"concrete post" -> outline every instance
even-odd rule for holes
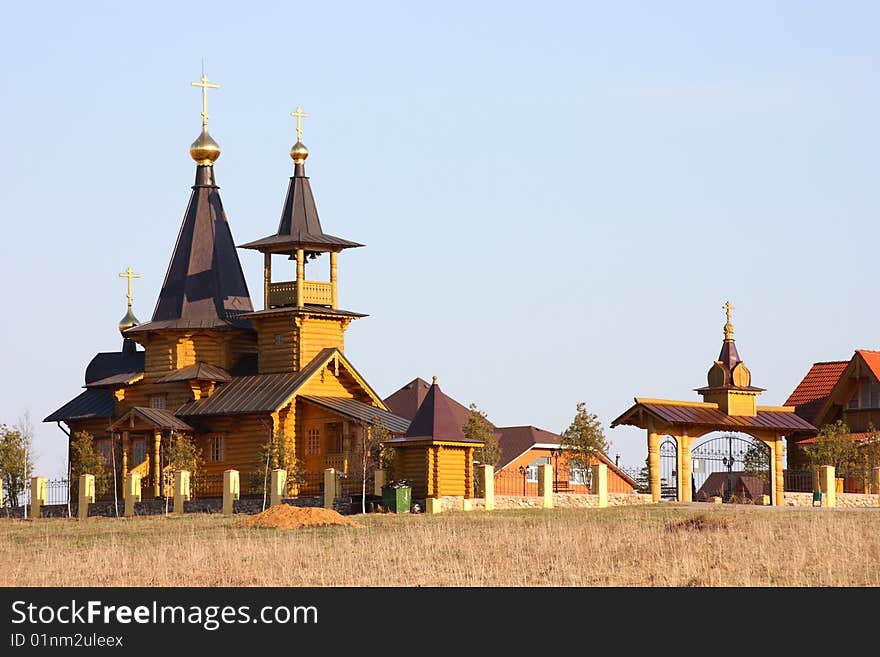
[[[239,499],[240,494],[239,477],[239,470],[231,469],[223,472],[223,508],[222,513],[225,515],[232,515],[234,512],[234,501]]]
[[[382,496],[382,488],[387,482],[387,472],[382,469],[378,469],[374,471],[374,487],[373,494],[377,496]]]
[[[480,465],[485,504],[484,505],[485,510],[495,510],[494,493],[494,466],[488,465]]]
[[[333,503],[337,495],[337,485],[338,477],[335,468],[328,468],[324,470],[324,508],[331,509],[333,508]]]
[[[140,474],[135,473],[131,473],[126,475],[124,483],[124,517],[134,517],[135,503],[141,501],[141,478]]]
[[[191,500],[190,479],[190,472],[185,470],[179,470],[174,473],[174,489],[173,512],[176,514],[184,514],[184,502]]]
[[[428,497],[426,500],[426,514],[437,514],[442,511],[440,498],[436,498]]]
[[[552,467],[548,462],[539,466],[538,471],[538,492],[542,499],[542,507],[548,509],[554,507],[553,492],[553,478]]]
[[[836,507],[836,489],[835,470],[834,466],[825,465],[819,468],[819,486],[820,490],[823,494],[823,506],[831,508]]]
[[[593,490],[598,496],[598,508],[606,508],[608,505],[608,479],[607,466],[604,462],[592,466],[592,486]]]
[[[660,451],[660,443],[659,434],[649,430],[648,433],[648,460],[650,491],[652,497],[652,501],[656,503],[660,501],[661,497],[661,474]]]
[[[473,511],[473,500],[468,498],[462,498],[461,511]]]
[[[85,520],[88,516],[89,504],[95,502],[95,479],[94,475],[88,474],[82,474],[79,478],[78,505],[78,520]]]
[[[46,477],[31,477],[31,504],[30,515],[31,519],[37,519],[41,517],[41,509],[42,505],[46,504]]]
[[[270,484],[270,505],[273,506],[280,504],[282,499],[285,495],[287,476],[287,471],[284,469],[273,469],[271,473]]]

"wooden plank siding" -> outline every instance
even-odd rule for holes
[[[344,354],[344,331],[348,320],[307,317],[302,320],[298,333],[299,341],[299,369],[305,367],[323,348],[336,347]]]
[[[296,352],[297,340],[296,331],[292,315],[283,315],[253,319],[258,332],[257,342],[258,350],[258,371],[262,374],[296,371],[297,356]]]

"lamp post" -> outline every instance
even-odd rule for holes
[[[518,469],[523,478],[523,495],[525,498],[526,494],[526,477],[527,469],[524,465],[520,465]]]
[[[550,453],[554,460],[554,492],[558,492],[558,457],[561,451],[560,447],[551,449]]]

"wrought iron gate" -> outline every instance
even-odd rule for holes
[[[765,443],[750,437],[741,437],[735,434],[727,434],[706,440],[694,446],[691,454],[693,478],[694,499],[696,499],[696,493],[713,473],[727,473],[728,477],[723,483],[721,497],[728,502],[734,494],[736,484],[734,480],[734,474],[743,474],[754,475],[769,483],[770,465],[770,449]]]
[[[727,434],[708,439],[694,446],[691,453],[692,471],[692,497],[696,500],[696,494],[712,473],[727,472],[732,478],[733,473],[748,473],[769,479],[770,465],[770,451],[768,445],[750,437],[741,437],[735,434]],[[661,498],[675,500],[678,496],[677,459],[677,440],[671,436],[666,436],[660,446],[661,470]],[[734,487],[732,483],[724,488],[726,502],[732,496]]]

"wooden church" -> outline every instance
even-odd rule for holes
[[[296,108],[297,140],[290,153],[294,166],[276,233],[241,245],[264,254],[263,309],[254,310],[216,182],[214,166],[221,150],[208,132],[207,89],[216,87],[204,76],[194,85],[202,89],[202,132],[189,149],[196,166],[194,184],[151,321],[139,324],[131,309],[131,270],[122,275],[129,278],[129,309],[119,326],[124,341],[120,352],[97,353],[86,369],[84,391],[43,420],[66,424],[69,436],[83,430],[93,434],[103,452],[121,457],[121,471],[141,473],[145,497],[164,495],[162,472],[167,472],[166,453],[168,442],[175,435],[188,435],[203,450],[206,477],[219,477],[226,468],[252,472],[266,444],[275,443],[294,456],[302,471],[317,475],[330,466],[346,472],[359,433],[371,422],[380,421],[394,435],[403,435],[411,422],[392,413],[344,353],[345,333],[351,322],[366,315],[341,308],[338,297],[338,254],[363,245],[324,232],[304,165],[309,153],[302,141],[302,110]],[[316,271],[323,260],[327,279]]]

